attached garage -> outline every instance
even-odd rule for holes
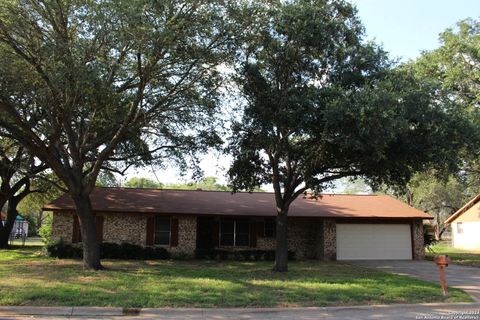
[[[356,223],[352,224],[344,223],[337,223],[337,260],[408,260],[412,259],[412,247],[411,224],[390,224],[374,223],[370,224]]]

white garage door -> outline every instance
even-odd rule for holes
[[[411,233],[409,224],[337,224],[337,260],[348,260],[403,259],[412,259]]]

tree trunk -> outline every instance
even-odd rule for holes
[[[4,249],[8,248],[9,244],[8,243],[9,237],[12,231],[18,212],[16,209],[17,202],[16,204],[13,200],[8,202],[7,211],[7,218],[5,224],[5,225],[0,227],[0,248]]]
[[[275,260],[275,264],[273,270],[277,272],[288,272],[288,252],[287,229],[287,211],[282,210],[277,214],[276,221],[276,243]]]
[[[43,219],[43,210],[40,210],[37,215],[36,227],[37,233],[38,235],[38,230],[42,227]]]
[[[95,214],[93,211],[89,195],[78,195],[73,197],[76,207],[76,212],[79,218],[83,247],[83,258],[84,268],[89,269],[98,270],[103,269],[100,260],[100,250],[97,235],[95,221]]]

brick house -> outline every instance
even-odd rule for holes
[[[196,249],[207,249],[220,248],[228,250],[273,250],[275,246],[275,203],[273,194],[265,192],[231,194],[230,192],[120,188],[96,188],[91,195],[92,205],[96,215],[98,237],[104,242],[120,243],[125,242],[143,246],[163,246],[173,254],[193,256]],[[334,195],[326,194],[317,199],[298,198],[291,205],[289,212],[288,245],[298,259],[341,260],[368,259],[424,259],[422,219],[432,219],[430,215],[417,210],[391,197],[382,195]],[[63,196],[44,206],[44,210],[53,211],[53,236],[69,243],[80,243],[81,239],[78,221],[74,212],[74,203],[68,195]]]

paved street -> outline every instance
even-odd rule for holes
[[[403,260],[399,261],[395,260],[384,260],[380,261],[376,260],[371,260],[369,261],[350,261],[350,263],[367,267],[381,269],[379,270],[410,276],[439,284],[439,274],[438,269],[434,262],[430,261],[419,261]],[[462,289],[473,297],[478,302],[480,302],[480,268],[479,268],[450,264],[446,269],[446,277],[448,286],[450,286]]]
[[[327,319],[331,320],[340,319],[346,320],[361,319],[459,319],[480,320],[480,304],[434,304],[400,305],[364,306],[350,307],[310,308],[290,308],[244,309],[147,309],[137,310],[139,315],[127,314],[121,308],[89,308],[81,307],[77,308],[17,307],[0,307],[0,319],[10,320],[27,319],[127,319],[150,319],[171,320],[175,319],[198,320],[215,320],[254,319],[266,320],[287,319],[309,320],[318,319]]]

